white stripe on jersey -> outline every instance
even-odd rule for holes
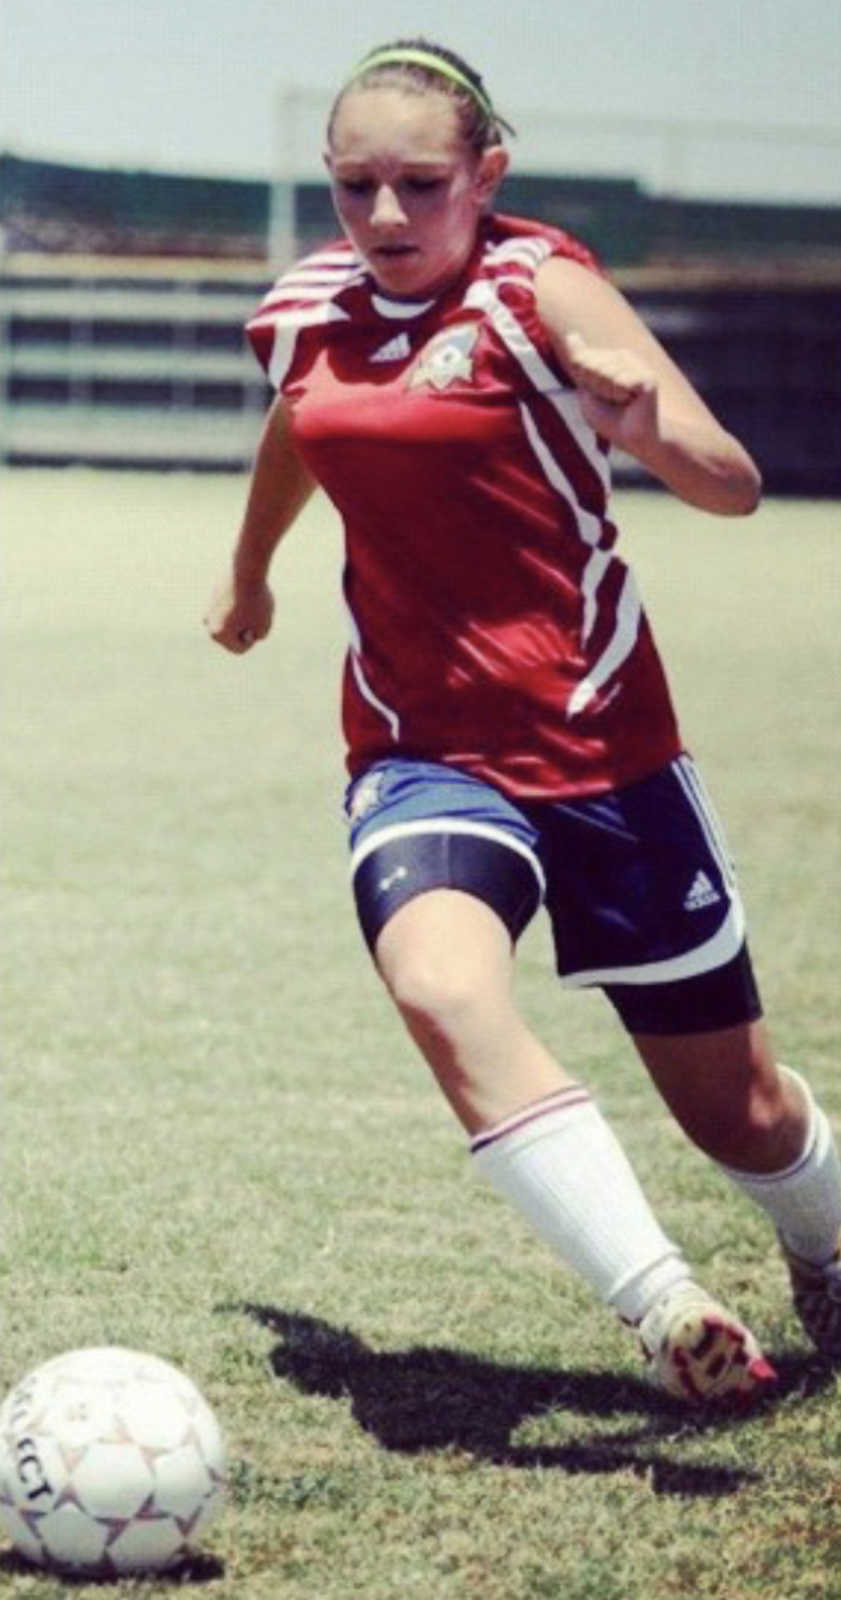
[[[552,251],[552,247],[548,241],[540,238],[516,238],[497,245],[488,245],[483,258],[483,266],[493,267],[510,262],[520,262],[532,270],[548,258]]]
[[[392,740],[396,742],[400,735],[400,719],[396,711],[379,698],[366,679],[362,665],[362,643],[361,634],[352,611],[345,596],[345,608],[349,626],[350,642],[349,658],[356,683],[362,697],[383,716],[388,725]]]
[[[302,328],[324,325],[335,320],[348,320],[348,314],[333,302],[339,293],[362,278],[362,263],[357,255],[342,249],[328,249],[312,253],[295,264],[277,280],[248,324],[248,332],[269,331],[273,336],[271,355],[267,365],[267,376],[273,387],[279,389],[291,365],[298,333]]]
[[[582,645],[586,645],[593,631],[597,618],[597,592],[602,579],[613,559],[612,552],[601,547],[597,547],[592,550],[582,578],[582,592],[584,607],[581,634]]]
[[[248,325],[253,328],[266,326],[271,327],[278,326],[282,327],[318,325],[333,320],[349,320],[349,314],[335,304],[332,298],[323,298],[316,306],[292,306],[288,309],[258,313]]]
[[[349,273],[365,270],[361,257],[348,250],[337,249],[333,250],[316,251],[300,259],[284,272],[277,281],[275,287],[300,274],[312,271],[335,269]]]
[[[611,474],[609,460],[595,442],[595,435],[584,420],[576,390],[557,387],[546,396],[573,436],[576,443],[599,478],[606,500],[611,490]]]
[[[478,308],[486,312],[503,343],[518,362],[535,389],[548,399],[573,437],[577,446],[597,476],[607,497],[610,487],[610,468],[606,457],[600,449],[593,432],[584,421],[576,391],[564,388],[557,375],[544,360],[516,317],[499,297],[495,283],[480,279],[469,288],[464,300],[465,306]],[[523,280],[511,277],[510,281],[522,287]]]
[[[319,298],[337,294],[355,282],[364,280],[365,270],[359,257],[342,252],[325,251],[313,254],[296,263],[275,282],[262,301],[257,314],[257,318],[263,318],[275,308],[302,299]]]
[[[272,292],[284,290],[289,286],[301,283],[337,283],[346,277],[363,276],[361,264],[354,261],[343,260],[341,264],[333,264],[321,257],[311,257],[292,267],[272,286]]]
[[[560,383],[558,377],[544,361],[518,320],[498,296],[496,283],[480,278],[470,286],[463,300],[465,308],[482,310],[488,315],[505,346],[515,357],[538,392],[547,394]],[[524,279],[512,277],[510,281],[522,287]]]
[[[582,578],[583,612],[581,633],[582,645],[586,645],[595,627],[598,615],[597,590],[614,557],[611,552],[597,544],[602,528],[597,518],[577,505],[572,487],[559,465],[546,446],[527,407],[521,402],[520,412],[527,438],[551,485],[573,508],[582,538],[593,547]],[[587,706],[610,675],[616,671],[632,650],[638,634],[641,617],[641,602],[632,575],[627,571],[618,606],[615,630],[605,650],[573,692],[567,707],[568,717],[576,716]]]
[[[350,649],[350,661],[355,680],[360,693],[365,700],[384,717],[388,724],[392,740],[396,742],[400,735],[400,721],[398,715],[377,697],[365,678],[360,657],[355,648]]]
[[[582,539],[588,545],[597,546],[602,534],[602,524],[596,516],[578,504],[574,488],[557,460],[552,454],[541,435],[530,410],[524,402],[520,402],[519,409],[527,439],[550,485],[571,507]]]
[[[288,306],[292,306],[303,301],[319,301],[332,299],[340,292],[362,278],[348,277],[338,282],[334,279],[320,282],[285,282],[281,291],[273,292],[267,300],[263,302],[257,314],[258,318],[265,318]]]
[[[609,466],[582,414],[576,391],[563,389],[513,313],[498,297],[494,285],[480,280],[469,289],[464,304],[484,308],[503,342],[538,391],[552,404],[607,491],[609,487]],[[604,651],[573,692],[567,706],[568,718],[580,714],[632,651],[638,635],[642,612],[635,580],[627,571],[618,603],[615,630]],[[598,552],[603,526],[597,517],[580,505],[572,484],[542,437],[526,404],[520,403],[520,413],[526,436],[550,485],[572,509],[582,539]],[[597,589],[613,557],[599,558],[589,563],[585,573],[584,611],[582,623],[582,641],[586,643],[597,622]]]
[[[567,705],[567,715],[570,719],[582,712],[608,680],[629,656],[637,639],[642,613],[641,603],[635,580],[631,571],[627,570],[617,606],[616,627],[609,643],[588,674],[579,682]]]
[[[274,337],[271,356],[267,368],[267,375],[271,384],[278,390],[288,370],[293,356],[297,335],[302,327],[323,324],[336,320],[348,320],[348,313],[327,300],[317,306],[257,316],[249,326],[253,329],[266,326],[273,331]]]
[[[293,272],[316,264],[333,265],[356,269],[362,267],[362,258],[348,248],[340,245],[333,249],[327,248],[314,251],[299,260],[289,271]]]

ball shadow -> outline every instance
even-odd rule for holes
[[[0,1575],[32,1579],[40,1573],[47,1578],[60,1578],[63,1593],[95,1584],[104,1591],[111,1586],[120,1586],[123,1593],[126,1582],[133,1574],[117,1575],[105,1572],[80,1572],[62,1568],[40,1567],[13,1549],[0,1550]],[[194,1584],[199,1585],[216,1581],[225,1575],[225,1563],[203,1552],[197,1552],[166,1571],[133,1575],[139,1578],[153,1576],[156,1585],[183,1589]]]

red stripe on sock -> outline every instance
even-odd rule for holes
[[[591,1100],[588,1090],[582,1086],[575,1085],[567,1089],[554,1092],[531,1103],[493,1127],[482,1131],[472,1138],[470,1144],[471,1153],[475,1153],[540,1119],[554,1112],[570,1110]]]

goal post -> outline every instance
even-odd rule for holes
[[[517,132],[511,143],[513,173],[520,176],[630,180],[653,198],[769,204],[841,206],[841,127],[765,124],[729,120],[660,118],[607,112],[562,113],[540,108],[518,109],[502,107]],[[326,183],[323,156],[326,124],[332,99],[330,90],[288,85],[275,93],[274,144],[270,190],[268,255],[273,269],[282,270],[308,244],[304,196]]]
[[[274,141],[269,210],[268,253],[273,270],[282,271],[299,253],[301,234],[299,216],[299,193],[302,185],[326,182],[323,160],[326,123],[331,101],[330,92],[285,85],[275,96]]]

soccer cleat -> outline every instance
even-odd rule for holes
[[[746,1401],[776,1379],[777,1374],[763,1354],[754,1336],[742,1323],[691,1280],[678,1285],[656,1302],[637,1326],[651,1379],[673,1396],[695,1404],[733,1400]]]
[[[818,1350],[826,1356],[841,1358],[841,1237],[839,1243],[832,1258],[823,1266],[815,1265],[798,1256],[780,1238],[780,1243],[790,1276],[794,1307],[804,1329]]]

